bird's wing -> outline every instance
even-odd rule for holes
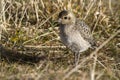
[[[91,44],[91,46],[96,46],[96,44],[93,38],[91,31],[89,27],[84,21],[76,20],[76,22],[75,27],[76,25],[76,30],[78,30],[83,38]]]

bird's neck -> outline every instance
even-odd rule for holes
[[[65,34],[66,35],[70,33],[74,30],[74,24],[70,25],[69,23],[69,25],[65,24],[67,25],[62,25],[59,27],[60,31],[61,34]]]

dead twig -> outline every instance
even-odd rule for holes
[[[30,48],[42,49],[55,48],[63,48],[63,49],[67,47],[65,46],[43,46],[37,45],[39,46],[30,45],[26,45],[23,47]]]

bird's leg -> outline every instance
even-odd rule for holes
[[[79,64],[80,55],[79,51],[78,54],[78,62]]]
[[[79,52],[73,54],[76,56],[74,56],[75,58],[75,65],[77,66],[79,62],[80,54]]]

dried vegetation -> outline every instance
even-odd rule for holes
[[[5,80],[33,80],[120,80],[120,4],[120,0],[1,0],[0,13],[1,13],[0,20],[0,56],[1,54],[0,61],[0,79]],[[72,10],[78,18],[85,21],[89,25],[96,40],[99,46],[96,50],[89,50],[85,52],[81,56],[79,64],[75,68],[73,63],[74,59],[73,53],[69,50],[60,42],[58,32],[59,34],[57,22],[56,24],[58,14],[62,9]]]

